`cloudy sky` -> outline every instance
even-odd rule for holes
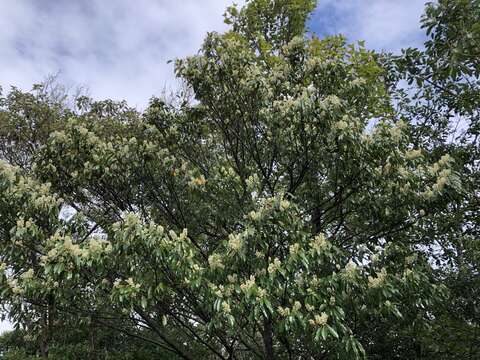
[[[133,106],[144,107],[152,95],[161,94],[162,90],[175,88],[172,64],[166,64],[168,60],[193,54],[197,51],[207,31],[221,31],[225,29],[222,14],[232,0],[117,0],[113,1],[91,0],[0,0],[0,85],[5,89],[12,85],[29,90],[32,84],[43,80],[46,76],[60,72],[59,80],[69,87],[85,86],[95,98],[125,99]],[[365,40],[369,48],[397,51],[404,46],[420,46],[424,37],[418,26],[425,0],[321,0],[309,23],[309,28],[320,36],[341,33],[345,34],[350,41]],[[0,329],[8,327],[8,323],[2,323]]]
[[[70,87],[85,86],[95,98],[125,99],[133,106],[143,107],[152,95],[161,93],[164,88],[175,88],[172,64],[167,64],[168,60],[193,54],[197,51],[207,31],[221,31],[225,29],[222,14],[232,0],[118,0],[112,1],[90,0],[12,0],[0,2],[0,85],[6,90],[11,84],[27,90],[34,83],[44,80],[47,75],[60,72],[60,81]],[[419,29],[419,20],[425,0],[321,0],[309,23],[310,29],[320,35],[344,33],[351,41],[365,39],[369,48],[396,50],[402,47],[421,44],[422,33]]]

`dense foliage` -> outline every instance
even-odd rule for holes
[[[208,33],[199,54],[176,62],[175,72],[187,87],[172,102],[153,98],[145,111],[139,112],[122,103],[77,97],[74,108],[67,105],[65,98],[41,85],[28,94],[15,88],[0,100],[0,223],[1,293],[3,306],[18,329],[2,338],[5,359],[24,358],[28,355],[59,358],[260,359],[432,359],[476,358],[480,357],[478,287],[479,237],[478,173],[480,6],[477,0],[447,0],[427,5],[423,23],[429,37],[424,50],[406,49],[401,55],[379,54],[335,36],[322,39],[306,33],[306,22],[316,3],[311,0],[251,0],[242,8],[228,7],[225,18],[231,29],[224,34]]]

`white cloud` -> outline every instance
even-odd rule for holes
[[[41,81],[49,74],[61,72],[60,80],[68,85],[86,85],[95,98],[127,99],[131,105],[144,106],[152,95],[161,93],[164,87],[175,87],[173,64],[166,64],[168,60],[193,54],[198,50],[207,31],[220,31],[225,29],[222,15],[226,7],[232,4],[232,0],[199,0],[166,1],[143,0],[89,1],[85,0],[71,1],[53,1],[20,0],[0,2],[0,20],[2,27],[0,34],[0,83],[4,88],[13,85],[28,90],[33,83]]]
[[[365,40],[367,47],[382,50],[397,51],[401,48],[411,46],[421,46],[424,32],[420,28],[420,18],[423,12],[426,0],[319,0],[319,4],[311,23],[313,30],[318,29],[322,32],[330,34],[343,33],[350,41]]]

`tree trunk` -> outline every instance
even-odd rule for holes
[[[48,320],[49,316],[48,314],[50,310],[49,306],[45,311],[42,316],[42,322],[43,322],[42,326],[43,330],[41,334],[40,345],[39,343],[40,351],[40,356],[43,358],[48,358],[49,346],[49,322]]]
[[[97,329],[96,325],[95,318],[92,317],[90,320],[90,327],[89,331],[90,343],[90,360],[97,360],[97,354],[96,343]]]
[[[264,320],[263,339],[264,345],[265,359],[268,360],[274,360],[275,358],[273,347],[273,331],[272,324],[270,319],[265,318]]]

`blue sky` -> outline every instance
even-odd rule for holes
[[[44,80],[46,76],[60,72],[59,80],[69,87],[85,86],[94,98],[126,99],[133,106],[143,107],[152,95],[159,95],[165,89],[176,88],[172,64],[167,64],[168,60],[193,54],[197,51],[207,31],[225,31],[222,14],[232,0],[117,0],[113,1],[89,0],[16,0],[0,2],[0,23],[2,27],[0,34],[0,84],[4,89],[12,85],[28,90],[33,83]],[[309,28],[320,36],[341,33],[345,34],[351,41],[366,40],[367,47],[395,51],[403,47],[421,45],[423,36],[418,26],[425,0],[321,0],[309,23]]]
[[[311,30],[320,36],[338,34],[344,34],[351,41],[365,40],[367,47],[379,50],[395,51],[407,47],[422,46],[424,39],[424,33],[420,28],[420,18],[423,12],[426,1],[422,0],[320,0],[309,24]]]

